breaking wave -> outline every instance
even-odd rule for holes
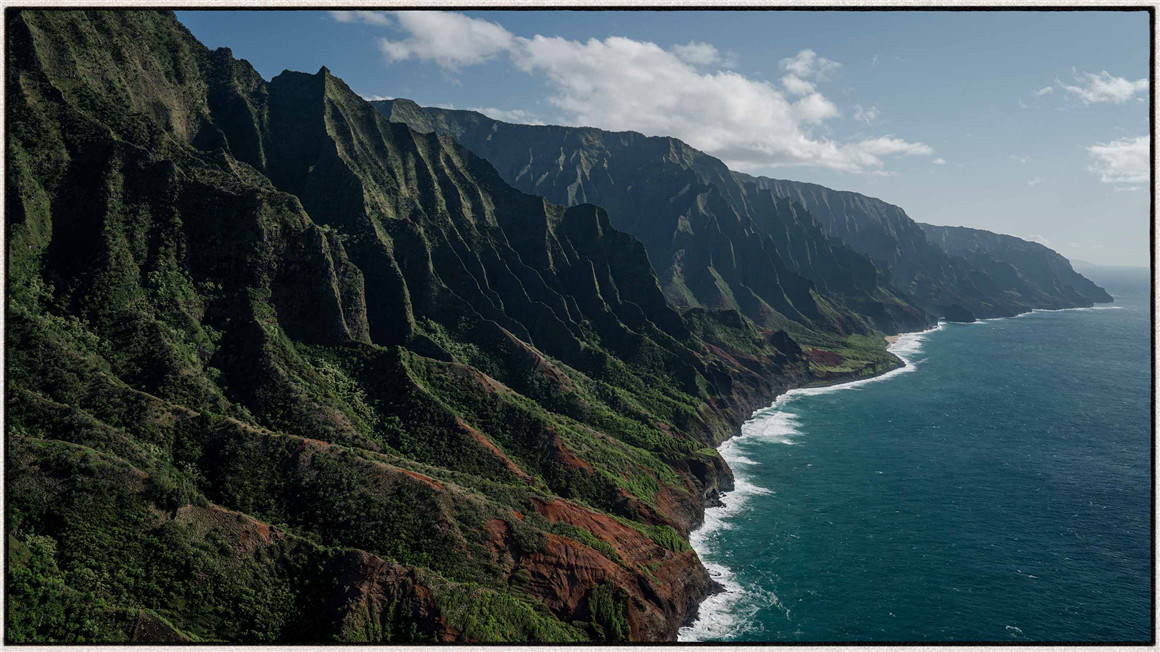
[[[872,383],[881,382],[905,373],[912,372],[921,361],[919,357],[926,336],[945,327],[945,321],[935,327],[921,332],[903,334],[889,348],[905,365],[878,376],[829,386],[792,389],[777,397],[771,406],[755,412],[742,427],[741,434],[722,443],[718,451],[734,472],[734,489],[722,495],[720,504],[706,508],[702,525],[690,534],[689,540],[711,577],[720,585],[722,590],[701,602],[696,619],[689,625],[679,629],[678,638],[679,642],[720,641],[746,634],[761,626],[753,616],[762,609],[773,608],[788,612],[772,591],[757,585],[743,585],[731,568],[715,560],[717,534],[733,527],[732,518],[744,511],[745,507],[754,496],[774,494],[772,490],[755,484],[752,471],[758,464],[744,454],[744,447],[757,443],[792,445],[801,434],[797,415],[783,410],[786,405],[801,396],[811,396],[853,389]]]

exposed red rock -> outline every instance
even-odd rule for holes
[[[548,427],[547,429],[548,437],[548,444],[552,451],[553,458],[561,465],[567,468],[579,468],[591,473],[595,470],[590,464],[568,449],[564,444],[561,438],[554,428]]]
[[[448,626],[433,600],[430,589],[424,585],[415,569],[388,562],[378,557],[362,551],[352,550],[344,557],[339,592],[335,597],[335,606],[339,610],[344,641],[392,642],[387,634],[401,624],[414,624],[420,636],[443,642],[453,642],[460,639],[460,632]]]
[[[805,352],[810,361],[827,366],[835,367],[840,365],[844,362],[844,358],[839,353],[813,348],[807,348]]]
[[[514,462],[497,446],[488,438],[482,433],[468,424],[460,418],[456,418],[457,425],[468,433],[486,450],[498,458],[508,470],[521,479],[532,484],[535,480]]]
[[[564,500],[549,501],[535,499],[536,512],[553,522],[559,522],[585,529],[615,549],[621,563],[611,560],[603,554],[576,541],[550,534],[544,548],[519,560],[518,565],[529,572],[529,591],[541,599],[559,617],[566,620],[589,619],[587,599],[593,588],[608,580],[628,593],[627,613],[633,640],[670,640],[689,611],[711,588],[712,582],[693,551],[678,553],[663,548],[642,533],[608,516]]]
[[[440,482],[427,476],[406,469],[398,468],[399,471],[437,490],[440,490],[444,489],[444,485]]]

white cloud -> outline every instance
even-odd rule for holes
[[[945,165],[946,161],[942,158],[936,158],[931,161],[932,164],[939,165]]]
[[[1053,247],[1052,246],[1049,240],[1043,236],[1038,234],[1034,234],[1028,235],[1017,236],[1023,239],[1028,241],[1037,243],[1049,248]]]
[[[1049,85],[1040,89],[1033,91],[1033,95],[1039,97],[1054,93],[1054,87]]]
[[[369,95],[360,95],[365,100],[370,101],[374,101],[391,100],[396,99],[392,96],[388,96],[382,95],[373,94]]]
[[[1106,143],[1094,145],[1086,148],[1095,161],[1088,169],[1099,174],[1102,182],[1121,184],[1141,184],[1149,182],[1149,144],[1147,135],[1133,138],[1122,138]]]
[[[1031,161],[1031,157],[1027,156],[1016,155],[1012,154],[1010,158],[1022,164],[1026,164]]]
[[[1039,184],[1043,181],[1041,177],[1035,177],[1034,179],[1028,180],[1027,184],[1028,184],[1029,187],[1033,187]]]
[[[564,123],[677,137],[735,167],[749,170],[778,166],[814,166],[849,172],[882,173],[887,156],[933,156],[932,148],[891,135],[842,143],[826,136],[825,122],[840,115],[838,107],[817,90],[817,85],[841,65],[806,49],[780,62],[785,74],[778,85],[721,68],[730,63],[712,45],[695,42],[666,49],[654,43],[619,37],[582,41],[539,35],[523,39],[497,24],[446,12],[396,12],[396,19],[408,38],[397,41],[384,40],[383,50],[391,60],[417,58],[454,70],[506,53],[518,70],[543,78],[551,89],[545,101],[557,109]],[[496,110],[495,116],[517,117],[514,113]]]
[[[816,92],[816,87],[813,83],[803,80],[796,76],[791,74],[781,78],[782,85],[788,92],[794,95],[806,95]]]
[[[880,111],[876,105],[865,109],[859,104],[855,106],[854,119],[865,123],[868,125],[874,122],[880,116]]]
[[[1082,73],[1076,75],[1078,85],[1069,85],[1059,82],[1061,87],[1067,92],[1079,97],[1084,104],[1103,102],[1122,103],[1130,99],[1137,93],[1147,92],[1149,79],[1145,78],[1132,81],[1119,77],[1114,77],[1105,70],[1098,74],[1088,73]]]
[[[491,107],[471,107],[467,110],[476,111],[494,119],[505,122],[520,124],[542,125],[546,124],[534,114],[528,111],[521,109],[502,109]]]
[[[672,48],[673,53],[683,61],[695,65],[709,65],[719,62],[722,58],[718,50],[710,44],[698,41],[691,41],[687,44],[681,45],[674,45]]]
[[[339,22],[347,23],[360,22],[382,27],[386,27],[391,25],[391,21],[384,11],[359,11],[335,10],[327,12],[333,19]]]
[[[439,11],[399,11],[394,14],[400,26],[410,34],[409,38],[397,42],[382,37],[379,42],[380,48],[390,61],[399,61],[414,58],[433,61],[445,68],[454,71],[465,65],[474,65],[482,63],[503,52],[510,50],[515,45],[515,37],[499,24],[479,19],[473,19],[459,13]]]
[[[830,72],[839,68],[841,64],[819,56],[812,50],[806,48],[793,57],[782,59],[779,63],[780,68],[802,79],[811,79],[824,80]]]
[[[863,141],[859,144],[862,149],[870,153],[878,155],[890,155],[895,154],[911,156],[916,155],[931,155],[934,151],[928,146],[921,143],[911,143],[895,137],[888,136]]]
[[[819,166],[858,173],[883,167],[882,156],[930,154],[930,147],[896,138],[879,138],[843,144],[812,134],[812,127],[840,114],[834,104],[816,91],[794,100],[769,82],[754,80],[729,71],[701,72],[655,44],[617,37],[581,42],[555,37],[536,36],[526,40],[512,54],[517,66],[529,73],[544,74],[555,91],[548,101],[562,110],[571,123],[675,137],[725,160],[729,165],[746,169],[790,165]]]

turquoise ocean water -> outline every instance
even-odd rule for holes
[[[758,414],[720,450],[737,475],[737,489],[706,514],[706,524],[691,537],[707,568],[727,590],[706,600],[695,623],[681,631],[680,641],[998,641],[1147,641],[1151,636],[1151,498],[1150,327],[1148,272],[1103,268],[1088,274],[1117,299],[1092,309],[1041,312],[972,324],[945,324],[933,332],[905,335],[893,349],[909,366],[885,376],[845,386],[792,391]]]

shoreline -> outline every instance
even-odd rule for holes
[[[907,336],[919,336],[941,330],[951,323],[969,325],[1024,317],[1038,313],[1077,312],[1124,309],[1125,305],[1116,305],[1117,297],[1110,301],[1098,302],[1093,305],[1061,308],[1032,308],[1013,315],[975,319],[971,322],[959,322],[939,320],[936,326],[923,330],[883,336],[887,344],[886,350],[902,361],[902,365],[877,372],[869,376],[837,378],[789,387],[776,395],[768,406],[754,411],[744,424],[773,411],[788,396],[795,393],[809,395],[814,390],[819,390],[881,380],[893,373],[914,369],[917,361],[911,362],[909,355],[918,351],[907,348],[898,352],[892,350],[901,340],[905,345]],[[715,590],[706,593],[688,613],[680,629],[691,628],[699,621],[703,605],[713,596],[731,592],[730,588],[723,586],[718,577],[711,574]],[[758,495],[768,493],[767,489],[752,486],[743,487],[740,481],[737,487],[727,492],[719,492],[706,505],[706,509],[731,507],[735,510],[742,506],[749,494],[742,494],[737,496],[742,502],[727,506],[721,499],[747,488],[750,492]],[[746,644],[733,641],[726,641],[713,635],[710,624],[710,635],[705,638],[685,638],[679,629],[677,636],[678,643],[698,643],[724,645]],[[726,574],[719,577],[742,590],[752,590],[753,587],[741,587],[735,582],[729,582],[733,577],[732,570],[721,564],[705,561],[697,545],[693,547],[705,569],[715,568],[724,570]],[[737,433],[717,445],[717,451],[721,454],[728,444],[748,434],[739,429]],[[700,524],[690,532],[689,541],[692,546],[695,533],[702,531],[711,524],[707,514]],[[732,615],[741,611],[730,612],[717,609],[712,613]],[[800,642],[792,645],[815,645],[818,643]],[[772,644],[766,641],[749,643],[755,645]],[[733,469],[735,465],[726,460],[726,465]],[[714,517],[714,522],[722,517]]]
[[[792,394],[878,381],[898,372],[914,369],[914,365],[898,354],[892,353],[894,359],[901,363],[865,376],[851,376],[821,380],[787,388],[780,393],[775,395],[766,407],[754,410],[742,425],[738,426],[737,433],[717,444],[715,448],[719,453],[726,444],[745,435],[741,427],[760,413],[775,408],[784,397]],[[710,598],[721,593],[728,593],[729,589],[710,573],[712,588],[702,596],[685,615],[677,633],[677,642],[682,642],[680,638],[680,630],[692,626],[699,618],[701,606]],[[906,335],[918,336],[941,330],[948,322],[940,321],[933,327],[922,330],[884,336],[887,345],[885,350],[889,352]],[[721,498],[738,490],[736,486],[729,491],[719,492],[706,501],[705,512],[713,508],[724,508]],[[689,532],[689,544],[697,552],[699,563],[709,571],[709,567],[696,549],[692,544],[694,534],[705,529],[708,519],[703,515],[698,525]],[[733,470],[722,455],[723,462]]]

